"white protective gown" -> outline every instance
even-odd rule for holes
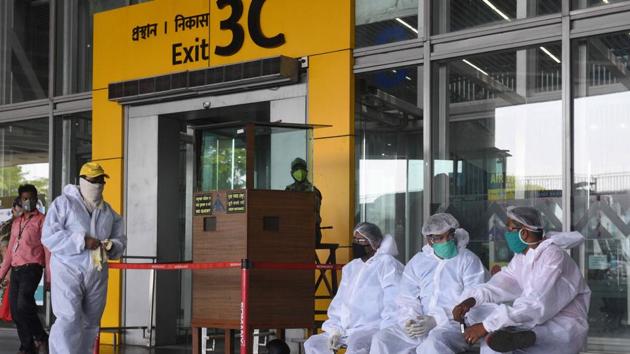
[[[584,237],[577,232],[555,234],[545,240],[535,249],[531,249],[525,254],[516,254],[507,266],[494,276],[485,284],[465,292],[462,298],[474,297],[477,304],[496,303],[500,305],[482,321],[485,328],[490,332],[507,327],[515,327],[521,329],[532,329],[536,334],[536,344],[517,353],[540,354],[546,353],[563,354],[574,354],[579,352],[586,343],[588,328],[587,317],[591,293],[578,267],[569,254],[562,249],[576,246],[584,242]],[[495,353],[483,345],[481,353]],[[512,305],[501,304],[513,301]]]
[[[77,186],[68,184],[63,190],[63,194],[54,200],[46,216],[41,242],[51,251],[51,293],[52,307],[56,320],[51,330],[49,341],[50,354],[84,354],[91,353],[97,335],[102,314],[105,306],[107,289],[108,269],[106,264],[100,272],[95,268],[89,250],[85,249],[84,237],[88,236],[103,240],[110,239],[114,244],[108,254],[111,259],[119,258],[124,252],[126,241],[121,217],[105,202],[90,215],[85,206]]]
[[[440,259],[435,255],[432,247],[427,245],[409,261],[404,270],[397,300],[398,308],[398,317],[395,325],[380,331],[373,337],[370,354],[393,354],[424,353],[441,354],[458,353],[468,348],[460,329],[459,323],[452,319],[452,310],[459,302],[460,296],[464,290],[484,283],[487,277],[487,272],[479,258],[466,248],[468,241],[468,233],[462,229],[457,229],[456,234],[458,249],[458,255],[450,259]],[[433,316],[437,324],[427,335],[414,339],[409,337],[404,330],[405,323],[409,320],[414,320],[423,315]],[[484,308],[481,307],[475,311],[470,312],[471,317]]]
[[[395,301],[398,291],[398,286],[403,268],[402,264],[393,257],[397,254],[396,244],[390,235],[386,235],[375,255],[366,262],[359,259],[355,259],[343,267],[340,287],[328,309],[328,320],[323,323],[322,327],[324,333],[312,336],[304,344],[306,354],[328,354],[332,353],[328,346],[329,335],[336,332],[342,335],[341,343],[347,346],[346,354],[368,354],[372,335],[378,330],[392,324],[394,320]]]

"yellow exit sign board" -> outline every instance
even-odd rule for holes
[[[351,0],[174,0],[157,0],[101,13],[95,15],[94,46],[94,89],[106,88],[107,83],[194,69],[282,55],[297,57],[326,53],[352,48],[352,25]]]

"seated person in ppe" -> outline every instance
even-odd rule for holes
[[[312,336],[304,344],[306,354],[332,353],[343,345],[347,346],[346,354],[367,354],[373,334],[380,329],[391,325],[395,308],[394,304],[403,265],[393,257],[398,254],[395,242],[390,235],[383,236],[379,228],[373,224],[365,222],[357,225],[353,233],[353,249],[355,259],[343,267],[340,288],[328,308],[328,320],[323,323],[322,328],[324,333]]]
[[[578,353],[586,341],[588,329],[587,317],[591,293],[578,267],[569,254],[561,248],[567,246],[575,246],[583,242],[583,236],[576,232],[558,234],[548,238],[543,238],[543,225],[540,211],[530,207],[509,207],[508,212],[507,231],[505,235],[508,246],[515,254],[509,264],[493,277],[485,284],[465,292],[462,298],[466,299],[453,309],[453,316],[458,319],[475,306],[488,303],[501,304],[482,321],[466,329],[464,336],[467,342],[474,343],[486,335],[487,346],[482,344],[482,353],[502,352],[572,354]],[[513,302],[511,306],[500,303]]]
[[[466,248],[470,235],[463,229],[459,228],[459,223],[451,214],[437,213],[427,219],[422,229],[422,234],[427,238],[428,244],[409,261],[404,270],[397,299],[398,309],[397,325],[378,332],[373,338],[370,353],[383,354],[427,353],[438,354],[459,353],[469,347],[462,337],[460,324],[454,321],[451,315],[452,307],[457,304],[463,291],[485,282],[487,273],[479,258]]]

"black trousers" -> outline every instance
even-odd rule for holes
[[[46,335],[37,313],[37,308],[34,295],[42,276],[43,268],[39,265],[30,265],[11,269],[9,300],[12,316],[17,328],[18,335],[21,343],[20,350],[29,353],[35,353],[34,340],[44,340]]]

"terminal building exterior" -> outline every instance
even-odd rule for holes
[[[352,227],[358,221],[372,221],[396,239],[402,262],[409,260],[424,244],[419,231],[425,217],[440,210],[452,213],[471,234],[470,247],[488,268],[508,263],[510,256],[503,238],[507,205],[532,205],[544,212],[546,231],[577,230],[588,238],[585,244],[571,251],[592,290],[588,351],[621,354],[630,344],[630,138],[630,1],[593,0],[148,0],[0,0],[0,206],[4,219],[20,183],[36,184],[45,209],[65,184],[76,183],[80,164],[93,159],[101,164],[110,176],[105,191],[106,200],[126,218],[129,261],[174,262],[192,259],[192,195],[202,183],[221,183],[218,178],[199,181],[199,163],[220,156],[222,142],[206,140],[195,131],[207,124],[236,122],[313,124],[312,147],[304,157],[312,167],[308,176],[323,194],[321,214],[324,242],[349,246]],[[129,344],[168,344],[190,335],[191,273],[112,272],[103,327],[155,325],[159,337],[131,333],[124,338]],[[292,183],[288,164],[267,172],[275,188]],[[348,248],[339,248],[338,262],[349,260]],[[225,157],[238,165],[237,156]],[[239,169],[232,168],[231,183]],[[115,339],[104,333],[103,342]],[[326,300],[316,305],[325,310]]]

